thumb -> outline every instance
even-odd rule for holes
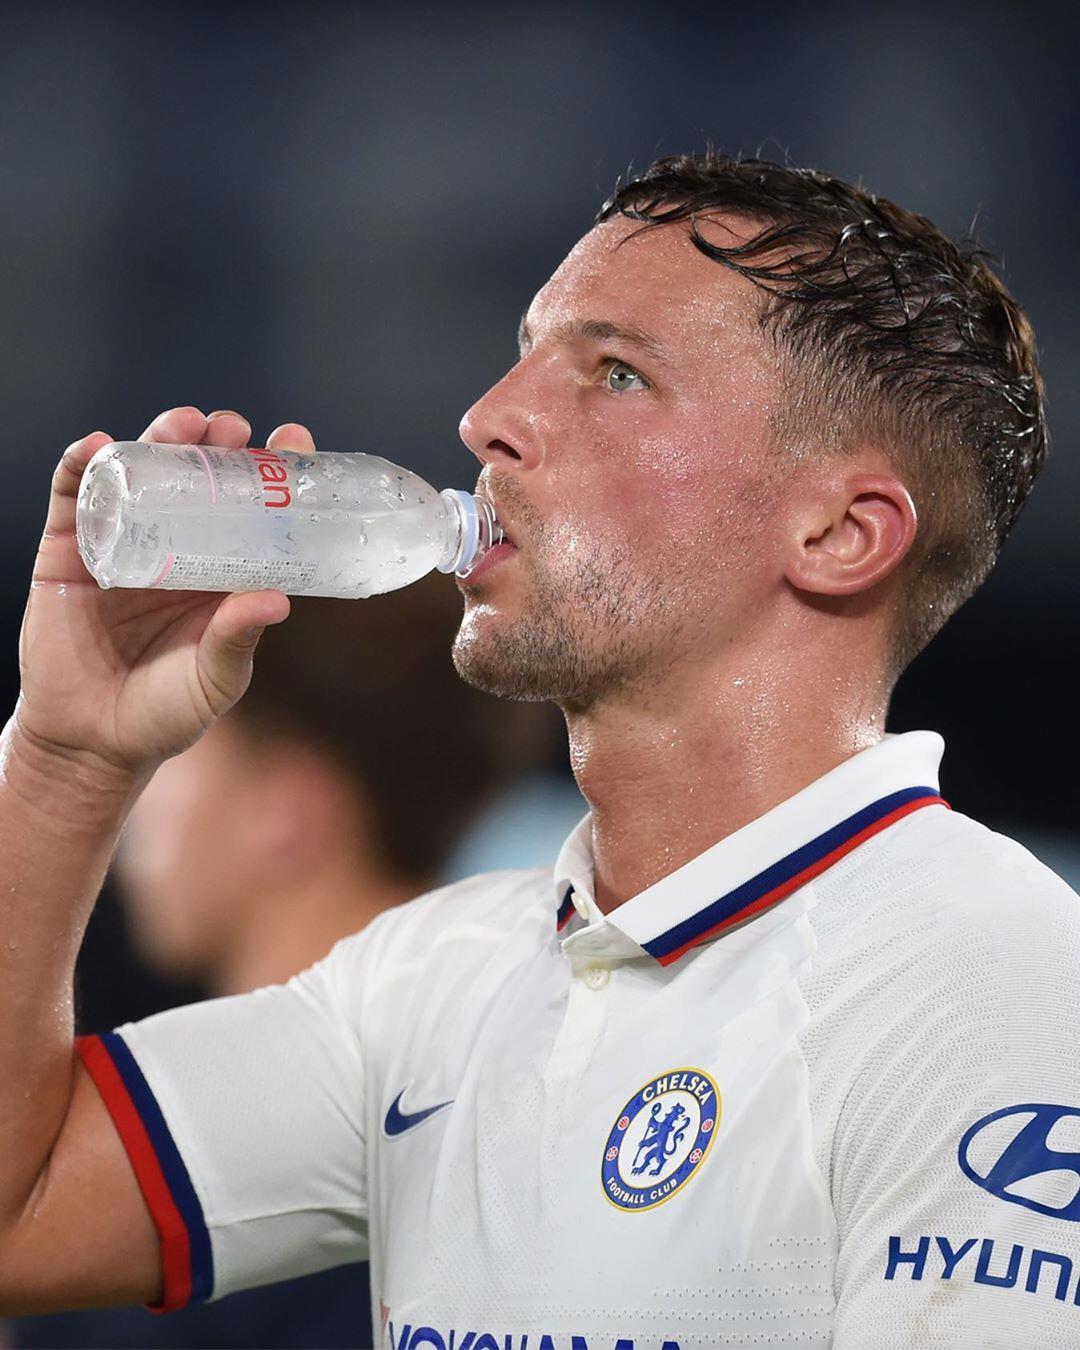
[[[246,691],[252,676],[254,651],[266,627],[283,621],[290,613],[290,601],[280,591],[232,593],[219,604],[199,641],[196,657],[199,677],[206,698],[215,717],[227,711]]]

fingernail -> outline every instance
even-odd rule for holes
[[[234,410],[216,410],[208,415],[208,421],[214,418],[226,415],[236,417],[247,425],[251,425],[245,417]]]

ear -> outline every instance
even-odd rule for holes
[[[836,492],[811,505],[798,522],[794,549],[783,574],[799,590],[821,595],[842,596],[864,592],[895,570],[909,550],[917,532],[917,516],[913,500],[904,485],[890,474],[856,474],[839,480]]]

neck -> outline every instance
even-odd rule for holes
[[[406,881],[377,870],[359,874],[354,866],[343,861],[341,865],[328,865],[306,883],[260,893],[257,909],[233,929],[208,977],[212,990],[217,995],[239,993],[284,981],[324,957],[336,941],[362,929],[382,911],[417,896],[431,884],[426,880]]]
[[[766,654],[741,649],[737,663],[729,659],[668,677],[658,686],[578,711],[565,710],[572,766],[578,786],[592,809],[595,899],[602,912],[609,912],[772,808],[854,754],[877,742],[883,735],[889,688],[859,671],[838,677],[835,660],[821,663],[818,672],[796,648],[780,653],[773,643]]]

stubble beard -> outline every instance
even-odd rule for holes
[[[515,620],[492,613],[480,620],[467,606],[452,652],[455,668],[464,680],[485,692],[520,701],[551,701],[568,711],[584,711],[604,700],[657,680],[672,663],[678,644],[671,629],[677,622],[671,596],[660,579],[640,575],[641,559],[618,553],[585,559],[559,576],[534,563],[535,553],[517,555],[517,564],[525,572],[519,591],[520,614]]]

